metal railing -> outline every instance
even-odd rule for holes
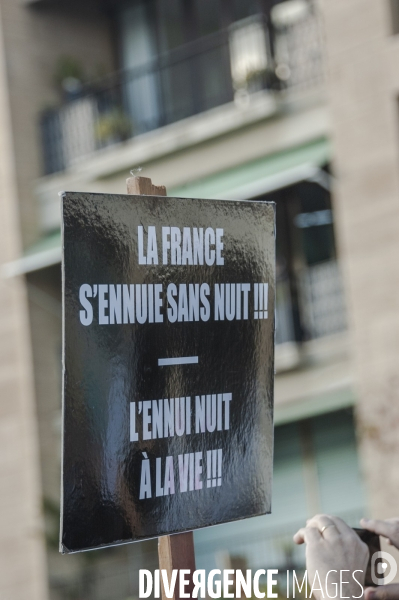
[[[300,299],[301,299],[303,323],[305,327],[307,336],[310,340],[346,331],[347,325],[343,284],[339,267],[337,261],[328,261],[317,264],[302,271],[299,278]]]
[[[347,326],[346,313],[343,284],[339,266],[336,260],[329,260],[303,269],[296,275],[299,297],[299,307],[301,327],[303,334],[303,340],[296,339],[289,281],[287,278],[277,281],[276,290],[276,344],[311,340],[340,333],[346,330]]]
[[[293,23],[278,23],[272,30],[268,29],[262,16],[258,15],[235,23],[230,27],[175,49],[133,69],[119,72],[85,87],[64,101],[63,106],[43,112],[40,122],[45,175],[64,170],[100,149],[233,101],[246,101],[250,95],[263,90],[281,90],[311,86],[323,80],[322,47],[318,14],[310,7],[308,12]]]

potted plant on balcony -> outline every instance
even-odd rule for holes
[[[53,79],[55,86],[61,93],[64,100],[72,100],[79,96],[82,90],[85,80],[84,70],[80,61],[71,56],[60,56],[56,62],[54,70]]]
[[[254,93],[261,90],[265,88],[268,78],[268,72],[267,68],[260,68],[258,69],[254,68],[246,73],[245,81],[243,87],[250,93]]]
[[[125,141],[131,137],[133,133],[133,124],[128,115],[124,112],[122,108],[116,107],[100,115],[96,123],[95,130],[96,139],[100,147],[111,145],[120,142]]]

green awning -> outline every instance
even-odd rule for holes
[[[331,155],[331,148],[329,140],[322,138],[311,142],[282,152],[269,155],[248,163],[215,174],[197,181],[188,183],[168,190],[168,195],[182,197],[207,198],[244,199],[258,196],[314,177],[323,165],[329,162]]]
[[[316,140],[288,150],[264,157],[215,174],[197,181],[192,182],[168,190],[168,196],[195,198],[249,199],[308,179],[315,179],[321,168],[330,160],[331,152],[329,139],[321,138]],[[59,263],[61,259],[61,235],[59,230],[45,237],[27,250],[23,257],[7,264],[2,267],[2,273],[4,277],[10,277],[41,269]]]
[[[281,425],[287,423],[309,418],[319,415],[353,407],[356,402],[356,398],[352,388],[349,387],[330,391],[304,398],[296,398],[295,401],[288,403],[275,403],[274,418],[275,425]]]
[[[61,231],[59,230],[44,237],[39,241],[28,248],[23,257],[3,265],[1,272],[3,277],[13,277],[45,268],[57,264],[61,262]]]
[[[40,239],[39,241],[28,248],[24,256],[27,257],[35,255],[41,253],[54,250],[56,248],[61,248],[61,234],[60,230],[58,230]]]

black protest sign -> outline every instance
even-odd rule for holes
[[[274,203],[198,200],[163,197],[66,193],[62,195],[63,234],[64,364],[63,437],[63,476],[61,550],[69,552],[144,539],[214,525],[270,512],[272,467],[273,417],[275,256],[275,218]]]

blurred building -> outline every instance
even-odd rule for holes
[[[197,567],[234,566],[291,568],[303,566],[303,553],[291,545],[292,533],[306,518],[319,511],[339,514],[354,525],[365,511],[384,517],[395,514],[399,474],[397,463],[399,410],[397,376],[399,311],[394,285],[398,280],[397,244],[399,177],[397,102],[399,87],[399,4],[397,0],[167,0],[0,0],[0,259],[2,266],[0,285],[0,457],[0,596],[14,600],[30,597],[34,600],[74,598],[117,600],[137,595],[136,569],[156,565],[156,544],[150,542],[75,556],[58,556],[61,388],[61,251],[59,190],[124,193],[130,169],[141,167],[154,183],[167,185],[168,195],[234,199],[267,198],[277,202],[277,305],[275,413],[276,432],[273,515],[196,532]]]

